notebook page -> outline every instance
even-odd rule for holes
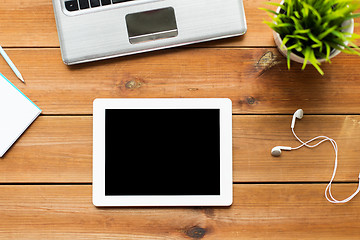
[[[0,73],[0,157],[2,157],[5,153],[11,146],[29,126],[39,115],[41,111],[36,105],[19,90],[9,81]]]

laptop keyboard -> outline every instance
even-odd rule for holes
[[[125,2],[132,1],[134,0],[66,0],[65,3],[65,8],[69,11],[76,11],[86,9],[99,7],[108,5],[120,3]]]

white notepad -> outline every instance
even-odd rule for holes
[[[39,108],[28,98],[15,86],[0,73],[0,157],[2,157],[5,153],[20,136],[39,115],[41,113],[41,109]]]

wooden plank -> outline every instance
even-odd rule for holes
[[[53,8],[51,0],[20,0],[16,1],[4,0],[0,6],[1,18],[0,22],[1,36],[1,45],[8,47],[30,47],[59,46],[58,38],[55,21]]]
[[[92,118],[88,117],[65,117],[39,117],[4,156],[0,161],[1,171],[5,174],[0,174],[0,182],[29,182],[33,183],[40,182],[92,182]]]
[[[51,0],[20,0],[18,1],[3,1],[0,6],[1,18],[0,24],[1,34],[1,45],[8,47],[58,47],[59,43],[56,28],[54,14]],[[196,45],[200,47],[229,46],[235,47],[242,46],[274,46],[271,29],[262,22],[269,19],[265,12],[258,9],[260,7],[267,7],[262,0],[244,0],[245,11],[248,27],[248,31],[244,36],[233,38],[227,40],[213,41],[208,43]],[[358,34],[360,31],[356,28]]]
[[[0,183],[40,183],[44,182],[57,183],[92,183],[92,117],[51,117],[47,116],[38,118],[28,130],[0,161]],[[270,151],[275,145],[295,146],[299,144],[292,135],[290,129],[291,115],[287,116],[233,116],[233,178],[235,182],[328,182],[331,176],[334,163],[334,153],[330,144],[325,143],[315,149],[302,149],[291,152],[284,152],[280,158],[275,158],[270,155]],[[306,115],[303,119],[297,122],[296,131],[301,139],[309,139],[318,135],[326,135],[335,139],[339,147],[339,166],[335,180],[342,182],[356,182],[360,171],[359,159],[360,155],[360,116],[318,116]]]
[[[157,208],[96,208],[92,205],[91,186],[0,186],[1,195],[0,200],[0,230],[1,238],[8,239],[135,239],[271,239],[358,239],[360,232],[360,224],[358,220],[360,216],[360,197],[355,198],[352,202],[345,205],[337,206],[328,203],[323,196],[324,184],[312,184],[308,185],[292,184],[290,185],[234,185],[234,204],[230,207]],[[339,184],[334,187],[337,196],[342,197],[346,196],[356,188],[356,184]]]
[[[291,114],[296,108],[303,107],[308,113],[355,114],[360,114],[360,78],[359,57],[342,54],[335,58],[331,63],[322,65],[326,76],[321,76],[311,65],[304,71],[300,70],[300,64],[293,64],[291,71],[287,70],[285,58],[281,57],[278,52],[273,49],[234,49],[212,48],[210,49],[185,49],[167,50],[145,54],[141,56],[133,56],[74,66],[66,66],[61,61],[59,49],[8,49],[8,53],[20,70],[26,80],[26,85],[21,83],[1,58],[2,73],[6,76],[43,110],[43,114],[92,114],[92,103],[95,98],[205,98],[213,97],[230,98],[233,102],[233,113],[284,113]],[[276,65],[268,70],[269,65]],[[273,57],[269,59],[272,53]]]
[[[275,45],[273,38],[272,31],[267,25],[263,23],[265,20],[269,21],[269,18],[265,12],[258,9],[261,7],[269,7],[261,0],[243,0],[245,10],[245,14],[247,23],[247,32],[243,36],[222,40],[214,41],[196,46],[206,46],[210,47],[214,46],[221,47],[270,47]]]
[[[234,116],[233,120],[234,178],[236,182],[308,182],[328,182],[332,176],[335,158],[335,153],[330,142],[324,143],[314,149],[304,148],[295,151],[283,151],[281,157],[272,157],[270,153],[271,149],[276,146],[287,146],[296,147],[300,145],[291,132],[290,128],[292,116]],[[360,152],[358,147],[360,144],[360,116],[323,116],[305,115],[302,120],[297,120],[295,130],[297,135],[303,140],[308,140],[320,135],[328,136],[337,142],[339,150],[338,168],[336,176],[336,181],[348,181],[357,182],[360,170],[360,161],[359,163]]]

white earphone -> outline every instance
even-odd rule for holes
[[[274,147],[271,151],[271,155],[275,157],[277,157],[281,155],[281,150],[291,151],[292,150],[296,150],[304,146],[308,147],[309,148],[313,148],[317,146],[326,141],[330,141],[334,149],[335,153],[335,161],[333,173],[330,181],[325,190],[325,196],[328,201],[332,203],[345,203],[349,201],[354,197],[360,192],[360,172],[358,177],[359,181],[359,184],[357,189],[352,195],[347,198],[343,200],[337,200],[332,196],[331,189],[331,185],[335,177],[336,172],[338,163],[338,149],[337,144],[334,139],[330,138],[326,136],[318,136],[305,142],[304,142],[296,135],[294,130],[295,124],[296,119],[302,119],[303,115],[303,109],[299,109],[294,113],[291,124],[291,129],[294,136],[294,137],[302,144],[297,147],[278,146]],[[320,141],[313,145],[308,144],[316,140],[320,140]]]
[[[278,146],[274,147],[271,151],[271,155],[275,157],[276,157],[280,156],[282,151],[280,150],[284,150],[291,151],[292,149],[291,147],[281,146]]]

